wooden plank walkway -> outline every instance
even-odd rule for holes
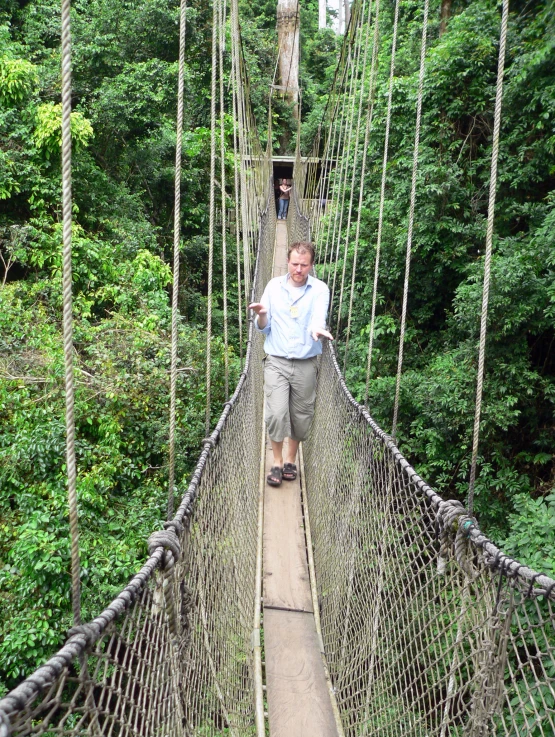
[[[264,500],[264,546],[263,550],[264,584],[264,635],[267,695],[270,733],[271,737],[337,737],[338,733],[331,704],[313,613],[301,504],[300,484],[298,479],[294,482],[284,482],[279,489],[265,485]],[[286,273],[287,233],[285,221],[278,221],[277,226],[274,277]],[[271,443],[266,439],[266,475],[272,464]]]

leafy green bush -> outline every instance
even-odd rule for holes
[[[62,104],[45,103],[40,105],[37,110],[37,123],[34,133],[34,140],[38,149],[46,159],[60,155],[62,143]],[[72,145],[77,149],[81,146],[86,146],[93,135],[93,129],[91,123],[80,112],[73,112],[71,116],[71,129]]]
[[[76,318],[76,419],[81,565],[84,617],[88,619],[102,609],[136,570],[146,554],[146,538],[163,520],[167,490],[167,463],[170,315],[164,288],[169,278],[167,266],[146,250],[117,271],[111,298],[114,306],[110,316],[100,321],[88,319],[89,312]],[[53,285],[39,281],[30,288],[18,283],[6,285],[0,293],[0,407],[4,429],[0,441],[0,580],[2,592],[0,669],[8,686],[50,655],[70,625],[70,561],[65,472],[65,444],[62,341],[59,310],[52,310],[51,296],[59,291],[59,276],[53,276]],[[177,480],[183,479],[196,461],[204,433],[204,406],[205,338],[201,331],[184,323],[180,326],[177,413]],[[213,338],[214,413],[223,401],[223,347],[220,337]],[[105,301],[107,287],[99,291]]]

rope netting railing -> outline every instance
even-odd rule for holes
[[[0,735],[161,735],[193,735],[246,734],[254,728],[254,682],[251,641],[254,608],[260,603],[255,584],[259,506],[260,439],[262,431],[262,341],[250,324],[245,369],[212,434],[206,440],[193,476],[174,518],[149,539],[150,557],[138,574],[102,614],[87,624],[73,629],[66,644],[56,655],[0,702]],[[259,297],[271,274],[275,225],[275,207],[268,205],[262,216],[258,235],[259,253],[251,297]]]
[[[150,557],[141,570],[104,612],[91,622],[73,629],[66,644],[54,657],[0,701],[0,735],[151,735],[194,735],[245,734],[254,728],[254,682],[251,641],[254,609],[259,603],[255,582],[259,504],[260,439],[262,431],[262,341],[251,325],[244,371],[212,434],[207,438],[190,483],[174,518],[149,539]],[[259,254],[251,295],[259,297],[271,273],[275,224],[275,208],[268,206],[260,221]]]
[[[262,340],[249,321],[244,365],[238,384],[211,433],[203,442],[200,457],[178,509],[161,530],[149,537],[149,559],[115,600],[94,621],[73,627],[62,650],[0,701],[0,736],[10,735],[165,735],[194,736],[255,734],[255,704],[262,704],[260,645],[253,647],[253,631],[259,622],[260,602],[260,469],[262,426]],[[216,90],[224,75],[231,84],[230,105],[234,119],[233,133],[234,171],[227,183],[231,194],[224,192],[223,163],[213,178],[221,177],[220,193],[216,194],[212,181],[210,247],[214,246],[215,210],[219,200],[224,228],[227,199],[236,203],[235,234],[238,256],[238,279],[243,305],[259,298],[272,273],[275,227],[271,159],[262,149],[248,100],[248,79],[241,50],[237,1],[214,0],[213,60],[218,70],[212,82]],[[219,106],[212,109],[212,155],[217,158],[218,119],[224,116],[224,93],[220,84]],[[181,15],[180,38],[184,41],[184,0]],[[232,39],[224,59],[226,32]],[[173,507],[173,482],[171,478],[169,509]],[[220,159],[224,158],[223,140],[219,140]]]
[[[397,65],[398,35],[404,9],[402,3],[380,9],[380,0],[362,0],[357,4],[344,42],[335,81],[311,157],[302,159],[297,149],[294,190],[290,210],[289,239],[299,240],[310,232],[317,248],[317,272],[331,287],[330,326],[340,348],[327,344],[320,363],[316,411],[309,439],[303,444],[304,474],[324,648],[345,734],[429,737],[500,735],[546,737],[555,735],[555,581],[504,555],[480,530],[477,522],[459,501],[445,501],[421,479],[396,447],[394,438],[383,432],[349,391],[342,374],[346,369],[353,308],[369,314],[369,335],[366,395],[372,374],[372,356],[388,178],[392,155],[390,133],[394,125],[392,104]],[[417,215],[419,146],[427,49],[428,1],[422,0],[421,16],[420,59],[415,102],[412,184],[406,204],[407,220],[402,226],[407,235],[401,335],[397,376],[397,396],[402,367],[404,324],[407,308],[413,227]],[[369,167],[367,145],[374,135],[382,146],[381,161],[374,155],[372,170],[381,173],[378,207],[365,213],[366,225],[372,216],[374,275],[371,304],[357,302],[354,295],[364,193]],[[495,115],[497,138],[492,154],[488,233],[491,241],[508,4],[503,2]],[[384,54],[380,109],[376,117],[376,68],[384,9],[391,34]],[[485,329],[480,344],[480,363],[483,367]],[[392,431],[394,436],[397,417],[396,399]],[[319,159],[316,173],[309,162]]]
[[[299,188],[294,179],[290,197],[291,206],[288,212],[287,224],[288,242],[291,243],[303,241],[310,241],[311,232],[309,219],[302,211],[299,201]]]
[[[445,502],[414,471],[389,437],[347,390],[334,349],[328,344],[321,359],[316,414],[308,441],[303,444],[303,478],[310,521],[323,643],[345,734],[429,737],[501,735],[547,737],[555,736],[555,582],[507,557],[485,536],[460,502]],[[261,441],[263,437],[262,340],[249,321],[244,370],[212,433],[204,440],[198,463],[175,515],[149,539],[149,559],[118,597],[94,621],[74,627],[63,649],[0,701],[0,735],[117,735],[215,737],[264,734],[260,635]],[[333,89],[312,157],[301,158],[298,135],[293,188],[287,224],[289,242],[313,239],[318,243],[321,268],[332,289],[332,324],[344,339],[343,371],[346,366],[368,141],[372,133],[380,0],[355,2]],[[218,201],[221,209],[223,252],[233,239],[224,219],[228,200],[235,202],[235,242],[240,305],[257,300],[272,274],[275,227],[270,149],[262,151],[248,99],[248,82],[239,35],[238,0],[214,0],[211,118],[210,273],[213,266]],[[401,2],[395,2],[371,323],[375,315],[381,231],[385,196],[397,26]],[[425,22],[421,42],[420,90],[414,148],[413,188],[407,210],[414,214],[422,84],[426,46]],[[232,112],[235,171],[226,180],[223,120]],[[207,372],[210,376],[211,286],[208,294]],[[174,479],[171,475],[169,509],[173,511]],[[404,304],[408,293],[409,236]],[[373,327],[370,332],[368,377],[371,364]],[[224,108],[231,88],[231,111]],[[223,53],[229,31],[230,51]],[[211,413],[208,385],[207,423]]]
[[[465,735],[547,736],[555,735],[555,581],[507,557],[485,536],[460,503],[445,501],[420,478],[393,443],[347,390],[334,352],[328,344],[321,360],[315,418],[308,441],[304,445],[304,466],[323,638],[328,665],[346,734],[423,737]]]

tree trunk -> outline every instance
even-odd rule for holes
[[[327,0],[319,0],[319,30],[327,27]]]
[[[298,95],[299,73],[299,5],[298,0],[278,0],[277,13],[277,21],[279,52],[279,65],[281,85],[285,94],[295,103],[294,114],[298,118]]]
[[[451,13],[451,6],[452,0],[442,0],[441,4],[440,23],[439,35],[441,36],[446,30],[448,21],[450,17]]]

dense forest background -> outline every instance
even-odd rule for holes
[[[79,492],[84,618],[92,616],[116,594],[146,554],[147,535],[163,521],[166,503],[169,339],[169,292],[172,242],[178,11],[177,0],[75,0],[73,4],[74,70],[74,278]],[[71,622],[68,525],[66,508],[61,325],[60,100],[59,0],[0,0],[0,628],[0,690],[11,687],[60,645]],[[504,113],[484,418],[476,505],[482,527],[511,553],[538,568],[555,574],[554,406],[555,396],[555,30],[550,2],[512,2]],[[446,495],[465,498],[474,397],[475,365],[499,23],[498,9],[492,0],[453,1],[445,29],[439,29],[440,2],[433,3],[424,109],[419,206],[399,432],[400,445],[422,475]],[[177,477],[185,482],[204,436],[204,378],[209,159],[211,7],[200,0],[191,0],[187,15],[186,92],[182,202],[182,258]],[[375,368],[371,384],[371,410],[387,431],[390,424],[397,345],[417,70],[420,3],[403,0],[399,61],[394,92],[394,115]],[[360,397],[363,390],[385,98],[393,2],[384,6],[375,139],[371,149],[348,383]],[[317,30],[317,0],[301,1],[301,83],[303,91],[303,149],[308,154],[333,80],[340,41],[331,29]],[[268,91],[276,66],[275,1],[240,2],[243,50],[251,82],[251,102],[264,142]],[[215,283],[213,407],[214,417],[224,399],[221,283]],[[293,122],[285,100],[273,100],[273,135],[276,153],[292,140]],[[240,369],[237,327],[233,324],[229,351],[234,377]],[[231,247],[228,274],[235,274]]]
[[[555,573],[554,413],[555,377],[555,17],[551,2],[511,2],[507,47],[485,377],[478,478],[475,490],[475,509],[482,528],[509,553],[537,568]],[[472,440],[495,93],[499,45],[500,8],[494,1],[453,2],[443,28],[439,3],[434,4],[429,27],[405,349],[397,436],[400,447],[422,475],[446,497],[466,500]],[[392,119],[387,175],[375,342],[369,396],[369,410],[386,431],[391,427],[395,390],[415,126],[422,10],[418,2],[401,2],[398,47],[392,98]],[[387,102],[394,3],[382,7],[380,22],[382,33],[373,127],[369,146],[347,382],[360,400],[364,395]],[[339,326],[335,317],[331,328],[338,333],[340,355],[347,321],[345,298]],[[316,130],[319,110],[308,112],[304,134]],[[349,235],[351,263],[355,225]]]

